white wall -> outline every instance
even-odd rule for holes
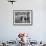
[[[39,40],[44,40],[42,41],[46,40],[46,0],[18,0],[13,4],[15,5],[13,5],[6,0],[0,0],[0,40],[9,40],[13,39],[13,40],[18,36],[16,35],[20,32],[25,32],[31,34],[31,38],[34,40],[41,41]],[[13,23],[13,10],[33,10],[33,25],[31,26],[14,26]]]

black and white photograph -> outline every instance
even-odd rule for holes
[[[14,10],[13,13],[13,24],[31,24],[31,19],[32,13],[31,15],[32,11],[30,10]]]

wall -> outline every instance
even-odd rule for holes
[[[10,2],[9,2],[6,0],[0,0],[0,40],[12,40],[10,39],[15,40],[15,38],[16,38],[18,33],[21,32],[25,32],[31,35],[30,37],[34,40],[41,41],[39,40],[44,40],[42,41],[46,40],[46,1],[44,0],[17,0],[14,4],[13,6]],[[14,26],[13,23],[13,10],[24,10],[22,9],[27,10],[28,9],[29,10],[33,10],[33,25],[31,26]]]

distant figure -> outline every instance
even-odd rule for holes
[[[26,16],[21,16],[20,21],[21,19],[21,23],[25,23],[26,20],[23,18]]]
[[[20,19],[21,21],[22,22],[23,17],[22,15]]]
[[[27,18],[26,20],[26,17],[24,19],[26,23]]]

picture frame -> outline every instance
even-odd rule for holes
[[[33,21],[33,15],[32,12],[33,14],[32,10],[13,10],[13,25],[32,25]]]

